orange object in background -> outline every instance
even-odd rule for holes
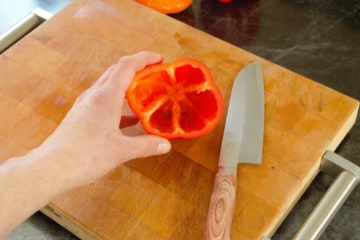
[[[168,63],[162,63],[149,66],[137,73],[134,78],[127,91],[126,97],[130,107],[134,113],[140,120],[145,131],[150,134],[161,136],[168,139],[181,138],[194,138],[199,137],[208,133],[217,125],[222,115],[224,106],[223,98],[219,89],[213,81],[210,71],[205,64],[194,59],[187,58]]]
[[[163,0],[136,0],[136,1],[149,7],[162,13],[167,14],[171,14],[178,13],[184,10],[189,7],[192,3],[192,0],[169,0],[171,1]]]

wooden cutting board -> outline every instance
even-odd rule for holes
[[[185,56],[196,58],[208,65],[225,98],[226,110],[233,80],[239,70],[252,61],[259,60],[263,63],[265,79],[265,128],[263,165],[259,166],[239,164],[236,206],[231,235],[233,239],[258,239],[262,236],[271,236],[318,172],[321,156],[327,150],[335,150],[355,121],[359,105],[358,101],[193,28],[138,4],[131,0],[75,0],[70,5],[12,47],[0,56],[0,143],[0,161],[25,152],[37,146],[53,131],[70,108],[78,95],[95,81],[107,67],[114,63],[122,56],[145,50],[162,53],[165,63]],[[173,151],[163,156],[134,160],[115,169],[98,182],[71,191],[57,198],[41,211],[83,239],[202,239],[215,170],[217,164],[226,113],[219,124],[209,135],[193,140],[173,140]]]

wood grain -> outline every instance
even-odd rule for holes
[[[237,177],[231,174],[222,171],[218,171],[215,176],[213,191],[211,196],[208,214],[205,231],[205,235],[204,239],[209,240],[230,240],[231,225],[235,206],[236,187],[237,183]]]
[[[340,143],[355,121],[359,105],[358,101],[193,28],[129,0],[74,0],[71,4],[13,46],[0,56],[0,144],[0,161],[25,152],[36,146],[53,131],[70,108],[78,95],[93,83],[106,68],[118,60],[120,56],[144,50],[149,50],[161,53],[165,62],[185,57],[190,57],[203,61],[210,69],[225,99],[226,112],[233,80],[239,70],[252,61],[258,60],[262,63],[265,81],[265,127],[263,163],[259,166],[243,164],[238,169],[236,203],[231,230],[231,239],[260,239],[262,235],[271,236],[318,172],[321,156],[327,150],[334,150]],[[83,239],[203,239],[206,220],[218,159],[225,118],[225,113],[218,126],[209,135],[193,140],[173,140],[173,151],[163,156],[144,159],[137,159],[120,166],[98,182],[76,189],[53,200],[43,212]]]

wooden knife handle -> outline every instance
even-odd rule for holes
[[[227,173],[222,172],[218,172],[215,177],[214,186],[210,202],[205,232],[205,240],[230,240],[230,232],[232,221],[235,204],[236,190],[237,179],[234,175]]]

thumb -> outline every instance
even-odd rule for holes
[[[170,151],[171,147],[171,146],[170,142],[166,139],[159,137],[151,135],[143,135],[139,136],[131,137],[131,144],[133,151],[129,152],[129,159],[140,158],[151,156],[164,154]]]

